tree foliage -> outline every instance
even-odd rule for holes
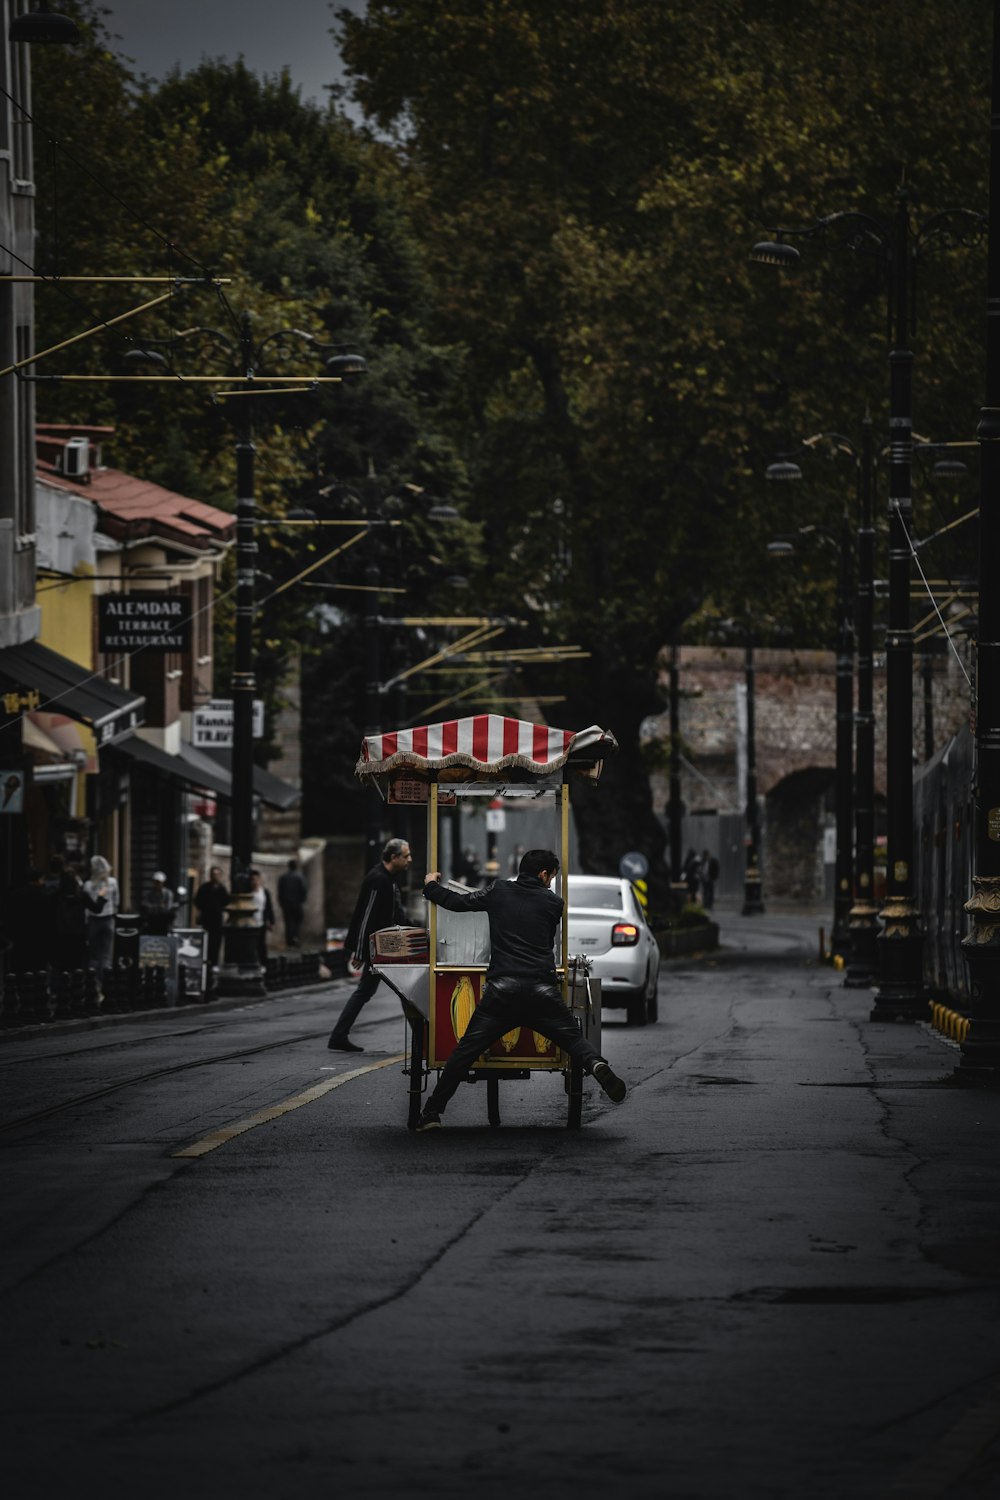
[[[584,817],[583,857],[609,868],[626,845],[660,851],[642,767],[633,751],[641,717],[652,708],[655,656],[669,638],[709,628],[714,617],[773,613],[774,583],[763,583],[764,544],[775,529],[835,520],[854,488],[851,473],[822,465],[795,497],[766,494],[761,471],[774,454],[820,428],[857,431],[866,401],[886,431],[887,382],[883,265],[879,257],[837,254],[829,238],[808,243],[795,279],[749,264],[748,249],[770,223],[801,224],[838,208],[861,208],[889,221],[904,181],[917,219],[956,203],[985,209],[990,7],[982,0],[915,8],[900,0],[760,4],[755,0],[580,0],[571,7],[538,7],[527,0],[371,1],[365,14],[337,16],[356,96],[380,129],[394,133],[435,277],[439,329],[466,349],[467,435],[477,508],[486,523],[494,597],[528,594],[541,632],[586,644],[594,660],[573,691],[574,716],[619,730],[625,750],[600,822]],[[971,431],[981,364],[979,306],[984,254],[968,251],[922,265],[916,423],[936,436]],[[825,639],[821,611],[798,609],[807,643]]]
[[[750,264],[748,248],[774,225],[806,224],[836,209],[861,209],[888,225],[904,184],[915,226],[949,206],[986,207],[990,10],[986,0],[947,0],[917,8],[901,0],[581,0],[543,7],[528,0],[370,0],[365,13],[339,12],[337,36],[372,133],[300,100],[286,77],[259,81],[241,65],[210,63],[158,86],[136,84],[86,0],[66,0],[90,20],[77,89],[64,89],[64,60],[37,48],[36,106],[42,250],[49,268],[230,274],[229,307],[250,310],[261,335],[280,324],[362,346],[370,377],[334,395],[287,397],[257,417],[261,503],[276,513],[303,502],[325,517],[396,518],[314,580],[362,583],[371,562],[408,592],[381,605],[461,605],[442,581],[453,568],[472,574],[477,606],[527,618],[530,641],[576,643],[592,653],[583,668],[512,676],[525,692],[565,692],[564,723],[600,722],[619,734],[623,754],[578,818],[584,863],[610,869],[627,846],[661,855],[638,730],[657,702],[656,657],[670,639],[706,639],[724,619],[783,622],[803,645],[829,643],[833,570],[819,547],[777,578],[763,563],[767,539],[805,524],[835,525],[855,495],[851,467],[814,459],[801,486],[765,486],[766,463],[818,430],[858,434],[866,405],[881,444],[888,404],[884,255],[827,235],[804,241],[794,274]],[[921,244],[914,390],[916,430],[935,439],[971,435],[981,395],[983,250]],[[88,387],[40,387],[43,413],[116,422],[123,461],[188,482],[193,458],[208,498],[232,491],[231,416],[196,390]],[[315,776],[327,786],[362,718],[360,595],[329,593],[319,615],[306,588],[284,592],[262,618],[265,669],[276,683],[285,646],[320,626],[307,738]],[[116,368],[126,342],[226,318],[226,308],[196,287],[184,299],[74,351],[75,368]],[[327,543],[276,532],[262,564],[280,584]],[[83,310],[64,286],[39,294],[42,341],[79,328]],[[917,490],[916,529],[935,530],[970,502]],[[428,498],[453,499],[469,518],[447,541],[427,518]],[[87,316],[111,318],[123,294],[92,292]],[[424,648],[403,633],[385,643],[399,665]],[[948,568],[961,569],[965,532],[947,533]],[[431,701],[416,682],[409,712]]]
[[[258,374],[321,375],[328,346],[361,350],[369,376],[356,384],[253,400],[258,512],[272,521],[303,505],[321,519],[378,522],[364,541],[294,585],[286,587],[352,533],[339,528],[261,527],[257,678],[274,710],[290,660],[305,651],[305,741],[313,758],[306,815],[321,832],[361,813],[338,805],[337,788],[346,796],[362,724],[362,684],[333,657],[354,655],[366,568],[381,561],[385,582],[418,602],[436,588],[441,610],[450,604],[426,516],[434,497],[462,497],[467,476],[445,422],[459,376],[451,352],[427,337],[428,282],[392,152],[360,135],[343,114],[302,101],[286,74],[262,81],[241,64],[208,63],[157,85],[137,82],[113,48],[96,8],[84,1],[66,6],[82,17],[88,40],[73,54],[80,87],[65,90],[65,58],[42,52],[34,79],[42,264],[51,274],[155,275],[192,278],[168,303],[113,326],[117,313],[162,291],[121,285],[43,288],[38,299],[39,343],[56,343],[89,326],[110,325],[45,364],[53,372],[126,374],[130,348],[167,350],[178,380],[167,384],[46,384],[39,387],[42,419],[112,422],[116,427],[115,463],[213,503],[231,508],[235,485],[235,448],[248,408],[184,377],[209,372],[238,376],[240,316],[250,314]],[[216,691],[227,691],[233,624],[227,575],[217,609]],[[349,747],[342,778],[331,778],[326,752],[332,719]],[[459,568],[475,553],[475,531],[460,524],[451,559]]]

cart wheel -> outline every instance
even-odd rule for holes
[[[501,1123],[499,1104],[499,1078],[494,1075],[487,1077],[487,1105],[489,1125],[493,1128],[499,1128]]]
[[[424,1044],[426,1025],[422,1018],[418,1021],[410,1021],[411,1035],[407,1129],[414,1131],[420,1117],[423,1077]]]
[[[579,1129],[582,1120],[583,1084],[583,1071],[580,1065],[571,1063],[568,1077],[568,1104],[567,1129]]]

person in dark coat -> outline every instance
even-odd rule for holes
[[[161,871],[155,871],[141,907],[145,930],[149,934],[164,935],[171,931],[176,913],[176,905],[173,891],[166,884],[166,874]]]
[[[412,862],[409,843],[394,837],[385,844],[380,862],[365,876],[345,940],[345,950],[361,973],[357,986],[347,1001],[328,1041],[329,1049],[348,1052],[363,1051],[362,1047],[350,1041],[349,1032],[361,1010],[377,989],[380,980],[371,967],[369,939],[374,932],[403,923],[405,915],[397,881]]]
[[[282,911],[284,922],[286,947],[299,947],[305,905],[308,892],[305,880],[299,868],[298,860],[293,858],[288,860],[286,870],[279,879],[277,889],[278,903]]]
[[[225,911],[230,901],[230,893],[223,881],[222,867],[214,866],[210,870],[210,879],[199,886],[194,898],[194,904],[200,924],[208,935],[207,950],[207,961],[210,968],[218,965],[223,933]]]
[[[698,903],[701,883],[701,862],[695,850],[690,848],[682,867],[682,878],[687,886],[688,896],[688,901],[693,904]]]
[[[714,903],[715,885],[720,873],[719,860],[706,849],[702,853],[700,868],[702,904],[706,910],[711,910]]]
[[[87,932],[87,913],[100,914],[106,904],[104,896],[92,896],[85,889],[78,870],[74,867],[68,867],[60,878],[58,890],[52,899],[53,919],[52,925],[55,942],[54,966],[58,972],[87,969],[89,954]]]
[[[23,882],[8,893],[4,903],[4,933],[11,940],[12,946],[8,960],[8,967],[12,973],[44,973],[48,968],[52,951],[53,931],[53,901],[42,872],[33,867],[27,867]]]
[[[627,1087],[580,1031],[562,996],[555,969],[554,941],[563,913],[563,903],[549,887],[559,868],[559,858],[552,850],[529,850],[522,856],[516,881],[499,880],[482,891],[457,892],[442,884],[438,871],[427,874],[424,886],[424,899],[455,912],[486,912],[489,920],[491,956],[482,996],[423,1109],[416,1128],[419,1132],[440,1127],[442,1111],[477,1059],[499,1038],[520,1025],[542,1034],[567,1052],[616,1104],[624,1099]]]

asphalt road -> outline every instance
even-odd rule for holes
[[[185,1013],[91,1032],[17,1039],[0,1048],[3,1206],[4,1493],[11,1500],[54,1494],[279,1500],[301,1495],[544,1497],[980,1497],[1000,1495],[1000,1188],[996,1145],[1000,1095],[954,1087],[955,1052],[924,1027],[869,1024],[870,999],[815,963],[817,917],[723,915],[723,950],[664,971],[659,1024],[641,1031],[607,1024],[604,1050],[631,1089],[618,1108],[589,1084],[582,1131],[567,1131],[561,1080],[548,1076],[502,1087],[503,1129],[489,1131],[482,1087],[460,1089],[442,1131],[414,1137],[405,1130],[404,1029],[394,998],[376,998],[355,1033],[366,1052],[347,1058],[324,1046],[346,984],[226,1013]]]

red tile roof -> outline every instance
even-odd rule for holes
[[[235,516],[225,511],[112,468],[91,468],[86,476],[72,477],[60,472],[55,461],[70,437],[83,436],[98,440],[113,433],[113,428],[44,425],[37,432],[37,472],[49,484],[95,502],[100,514],[99,528],[119,540],[151,535],[203,548],[231,540],[235,534]]]

